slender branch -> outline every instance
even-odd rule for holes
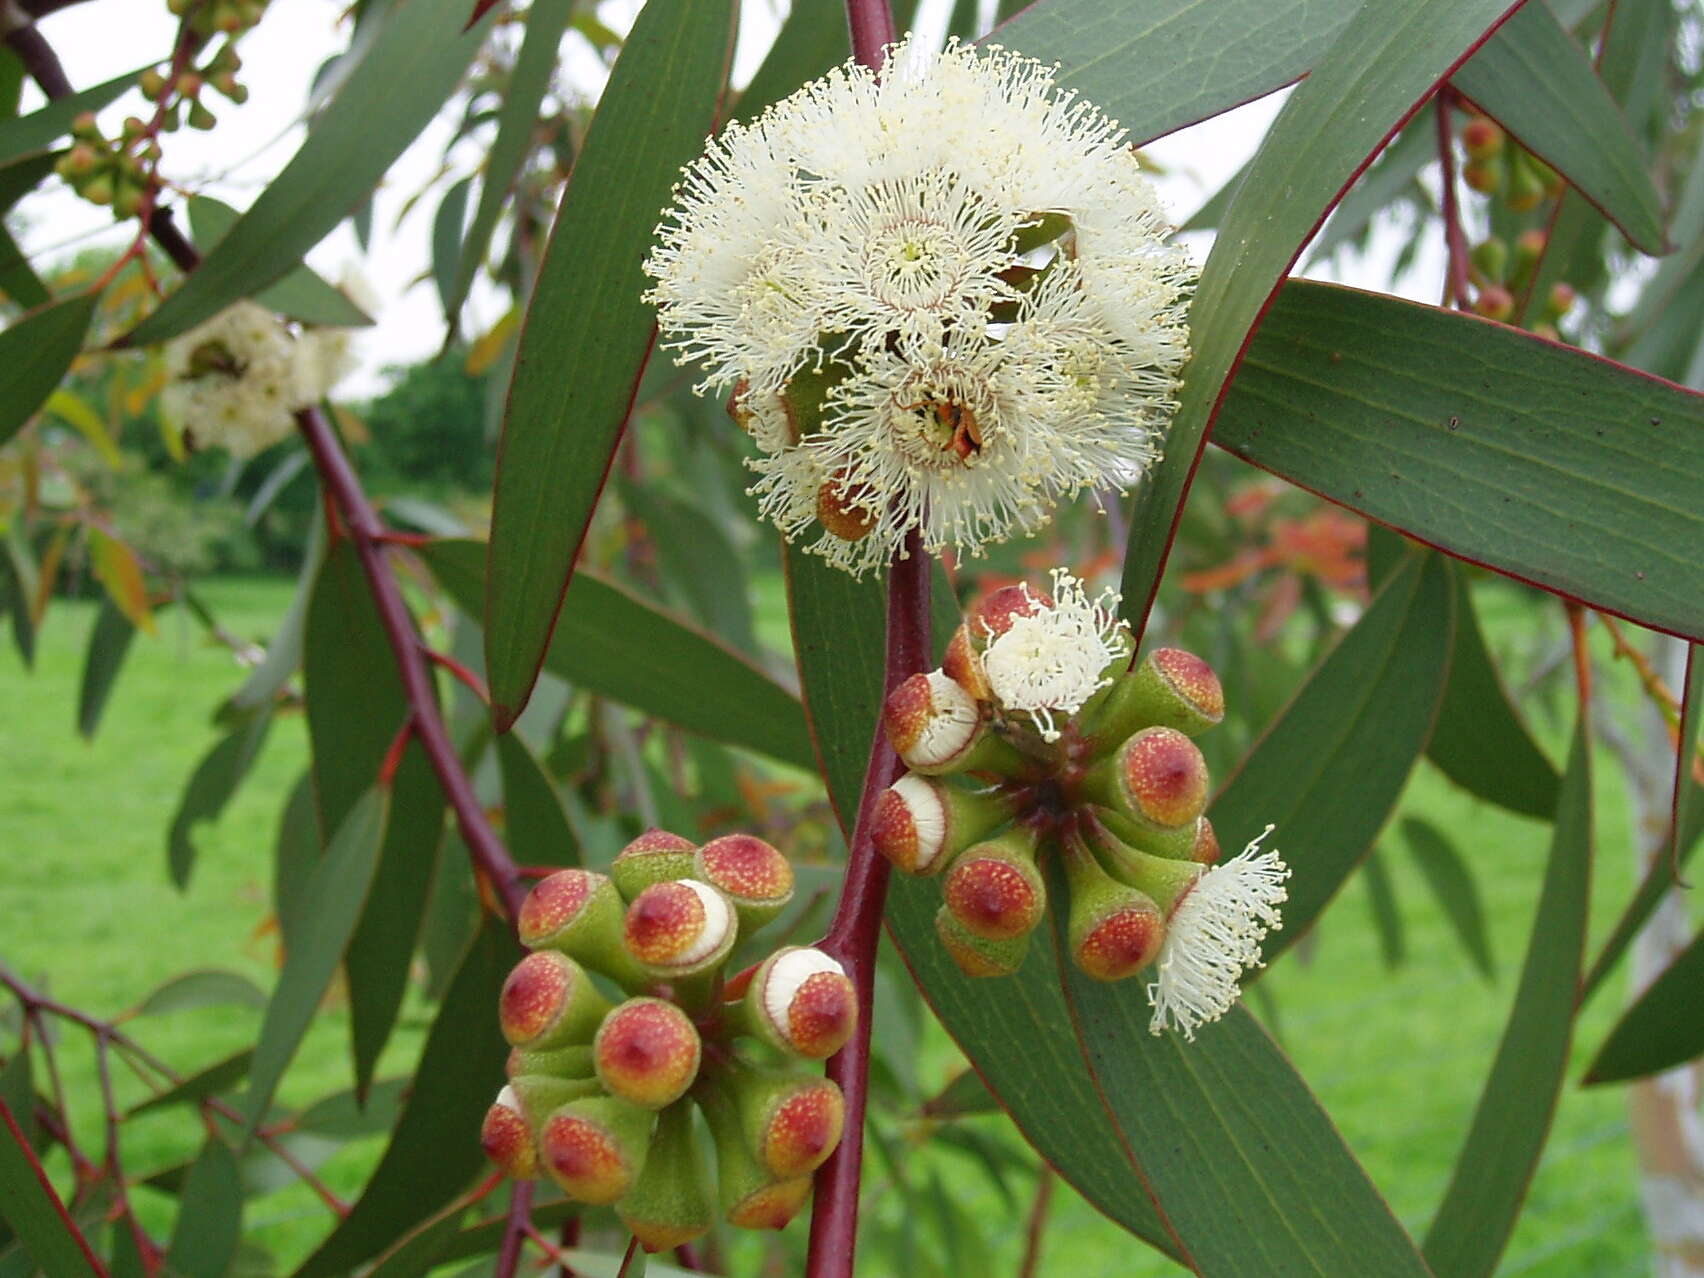
[[[526,1180],[516,1180],[512,1187],[507,1223],[493,1271],[493,1278],[514,1278],[525,1238],[531,1222],[531,1209],[534,1189],[533,1182]]]
[[[853,54],[860,63],[872,69],[880,69],[885,48],[898,38],[889,0],[847,0],[847,8]]]
[[[628,1278],[634,1259],[638,1252],[639,1241],[635,1236],[629,1242],[620,1265],[616,1278]]]
[[[1441,172],[1441,210],[1444,223],[1448,255],[1448,267],[1443,302],[1465,310],[1469,304],[1469,254],[1461,221],[1456,182],[1452,114],[1454,91],[1447,83],[1440,86],[1435,98],[1437,143]]]
[[[1565,604],[1570,628],[1578,698],[1583,716],[1586,712],[1591,699],[1592,687],[1592,675],[1585,626],[1585,613],[1583,607],[1577,602],[1570,601]]]
[[[70,96],[74,91],[61,63],[56,54],[37,28],[31,24],[9,30],[4,37],[5,42],[21,60],[25,69],[47,98],[52,99]]]
[[[1038,1272],[1044,1231],[1046,1227],[1057,1178],[1050,1167],[1043,1165],[1039,1170],[1034,1198],[1028,1222],[1025,1249],[1018,1273],[1018,1278],[1034,1278]]]
[[[872,745],[839,904],[821,947],[842,963],[857,992],[858,1027],[851,1041],[827,1063],[827,1075],[840,1086],[845,1099],[845,1133],[839,1146],[817,1173],[806,1278],[851,1278],[856,1241],[873,1004],[875,964],[890,865],[875,851],[869,819],[879,795],[903,773],[903,765],[878,729]],[[929,603],[931,560],[924,554],[915,529],[889,570],[884,693],[926,666],[930,652]]]

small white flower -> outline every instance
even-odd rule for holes
[[[163,351],[168,379],[161,396],[161,408],[167,419],[184,429],[197,447],[223,447],[236,458],[248,458],[288,436],[294,427],[292,413],[317,401],[349,370],[349,338],[346,330],[308,330],[298,335],[268,309],[245,299],[169,342]]]
[[[1269,930],[1282,928],[1278,907],[1288,898],[1284,883],[1292,873],[1275,851],[1258,852],[1259,844],[1274,828],[1271,824],[1235,858],[1206,872],[1190,889],[1171,914],[1156,969],[1157,979],[1146,990],[1154,1010],[1149,1029],[1156,1036],[1170,1024],[1192,1041],[1196,1027],[1219,1019],[1238,999],[1242,973],[1261,964],[1261,944]]]
[[[1026,584],[1022,589],[1035,605],[1029,612],[1013,617],[1004,632],[993,638],[979,658],[989,686],[1002,708],[1031,716],[1045,741],[1057,741],[1061,734],[1053,716],[1071,717],[1101,688],[1113,682],[1104,672],[1129,649],[1123,644],[1124,628],[1115,611],[1121,596],[1109,589],[1091,602],[1080,580],[1063,568],[1052,570],[1052,606],[1033,596]]]
[[[806,86],[750,124],[729,126],[686,171],[647,266],[665,345],[705,370],[698,391],[733,389],[755,401],[786,392],[806,369],[816,381],[820,410],[804,403],[794,430],[754,429],[759,509],[792,539],[817,524],[826,531],[809,548],[855,574],[889,562],[914,527],[931,555],[952,547],[966,553],[1044,524],[1056,504],[1088,488],[1128,488],[1156,457],[1188,348],[1185,308],[1192,274],[1119,127],[1054,83],[1052,69],[1004,50],[950,45],[938,54],[908,39],[892,47],[881,75],[851,63]]]

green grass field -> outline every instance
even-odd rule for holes
[[[92,606],[56,604],[42,633],[35,672],[26,674],[9,642],[0,653],[0,957],[65,1000],[116,1017],[169,976],[198,965],[232,968],[269,987],[277,946],[265,927],[271,842],[285,791],[307,762],[301,719],[280,721],[249,781],[218,823],[198,831],[199,858],[187,893],[174,891],[165,874],[165,837],[178,796],[197,759],[217,739],[209,715],[242,676],[227,649],[210,645],[178,614],[166,614],[158,637],[138,638],[98,739],[89,745],[73,732],[77,685]],[[1402,810],[1427,815],[1474,861],[1498,967],[1494,984],[1480,980],[1396,837],[1384,841],[1406,924],[1408,963],[1394,973],[1384,970],[1363,884],[1351,883],[1312,938],[1267,975],[1280,1038],[1404,1223],[1419,1236],[1440,1199],[1507,1015],[1542,870],[1549,829],[1468,799],[1425,765],[1417,770]],[[1642,1274],[1648,1268],[1621,1092],[1569,1090],[1501,1274],[1554,1278]],[[1057,1197],[1040,1273],[1115,1278],[1175,1273],[1066,1190]],[[201,1068],[253,1040],[259,1013],[227,1006],[135,1021],[129,1029],[182,1070]],[[1607,759],[1599,771],[1592,941],[1601,939],[1632,886],[1629,819],[1621,785]],[[325,1228],[325,1211],[305,1189],[294,1187],[252,1201],[244,1229],[281,1263],[299,1256]],[[337,1001],[328,1003],[285,1081],[283,1100],[300,1101],[348,1086],[347,1020]],[[1015,1272],[1024,1222],[959,1156],[931,1153],[929,1162],[985,1225],[998,1270]],[[204,590],[226,627],[246,637],[265,638],[288,598],[288,582],[221,579]],[[180,1110],[125,1125],[125,1160],[137,1168],[163,1167],[192,1155],[198,1135]],[[77,1132],[92,1148],[101,1146],[92,1054],[73,1031],[64,1052]],[[1575,1076],[1613,1018],[1623,990],[1618,976],[1586,1012],[1576,1041]],[[357,1192],[378,1144],[368,1139],[327,1162],[324,1177],[343,1195]],[[405,1073],[420,1042],[421,1008],[411,1004],[380,1073]],[[956,1069],[956,1054],[937,1031],[925,1047],[926,1067],[944,1081]],[[164,1230],[172,1217],[164,1198],[143,1194],[148,1223]],[[919,1257],[942,1248],[924,1225]],[[121,1099],[134,1102],[146,1092],[124,1079]],[[937,1272],[920,1258],[915,1273]]]

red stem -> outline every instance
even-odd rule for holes
[[[424,653],[429,661],[445,670],[465,686],[479,699],[482,704],[489,705],[489,696],[484,682],[466,666],[447,654],[427,648]]]
[[[897,35],[889,0],[847,0],[847,9],[853,53],[858,62],[867,67],[878,70],[882,65],[885,48],[896,41]]]
[[[1469,254],[1461,222],[1456,183],[1453,131],[1451,120],[1454,92],[1447,83],[1439,87],[1435,100],[1438,151],[1441,169],[1441,201],[1448,253],[1448,269],[1442,304],[1465,309],[1469,306]]]
[[[851,1278],[856,1240],[876,956],[890,864],[875,851],[868,818],[878,797],[905,769],[879,730],[873,740],[839,904],[820,947],[841,961],[857,992],[858,1027],[851,1041],[827,1063],[827,1075],[839,1085],[845,1098],[845,1135],[836,1150],[817,1173],[806,1278]],[[928,665],[930,653],[930,561],[914,529],[889,571],[884,694]]]
[[[17,1145],[60,1219],[64,1229],[69,1234],[83,1254],[93,1273],[105,1278],[108,1273],[69,1214],[6,1103],[0,1099],[0,1138],[10,1139]]]
[[[531,1221],[531,1209],[534,1185],[532,1181],[520,1180],[513,1183],[507,1224],[493,1272],[493,1278],[512,1278],[516,1272],[524,1240]]]

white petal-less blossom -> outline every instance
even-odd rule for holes
[[[1275,828],[1270,825],[1238,856],[1205,872],[1172,912],[1148,995],[1153,1008],[1149,1031],[1157,1036],[1168,1026],[1179,1028],[1190,1041],[1199,1026],[1219,1019],[1238,999],[1242,974],[1261,965],[1261,945],[1268,931],[1282,927],[1278,907],[1288,898],[1284,884],[1292,872],[1275,851],[1259,851],[1259,844]]]
[[[1113,682],[1107,670],[1129,652],[1127,631],[1115,612],[1120,596],[1109,589],[1090,601],[1081,580],[1062,568],[1052,571],[1051,606],[1034,597],[1026,584],[1023,589],[1034,605],[1029,612],[1013,617],[1004,632],[992,638],[980,658],[983,672],[998,704],[1007,711],[1025,713],[1035,724],[1044,740],[1054,742],[1062,735],[1054,715],[1069,719],[1099,690]]]
[[[161,408],[167,419],[182,429],[195,448],[221,447],[237,458],[248,458],[290,435],[295,411],[319,401],[350,370],[350,331],[341,329],[292,330],[281,318],[258,304],[245,299],[167,343],[164,354],[167,380],[161,396]]]
[[[1128,488],[1156,458],[1189,344],[1184,314],[1193,273],[1183,250],[1170,243],[1157,199],[1117,124],[1055,84],[1052,69],[1008,51],[951,44],[939,54],[908,39],[893,47],[880,75],[849,62],[748,122],[729,126],[686,171],[647,265],[665,344],[702,370],[701,392],[732,392],[736,416],[754,433],[759,509],[791,538],[823,530],[809,548],[855,574],[887,563],[915,527],[927,552],[968,552],[1045,523],[1058,502],[1086,489]]]

